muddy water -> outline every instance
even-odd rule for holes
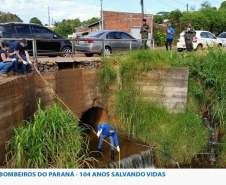
[[[110,148],[109,144],[105,143],[104,144],[104,149],[102,154],[101,155],[97,155],[99,154],[97,151],[98,139],[96,135],[93,132],[89,134],[90,144],[90,148],[91,156],[95,157],[98,161],[98,162],[93,165],[98,168],[103,168],[108,167],[110,163],[119,161],[119,156],[118,152],[115,152],[115,161],[111,161],[110,152]],[[148,148],[144,146],[138,141],[133,140],[129,139],[126,135],[122,134],[119,134],[120,150],[121,148],[120,155],[120,160],[123,161],[123,159],[127,158],[135,154],[139,155],[143,152],[148,150],[150,148]]]

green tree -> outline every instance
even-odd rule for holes
[[[93,18],[86,20],[82,22],[82,25],[88,25],[98,22],[100,19],[96,17],[93,17]]]
[[[162,24],[164,20],[164,17],[160,15],[155,15],[154,18],[154,23],[158,24]]]
[[[220,9],[226,9],[226,1],[223,1],[221,4]]]
[[[54,30],[55,31],[62,36],[67,37],[68,35],[73,33],[74,31],[75,33],[75,28],[81,26],[86,26],[96,22],[99,21],[99,18],[93,17],[93,18],[86,20],[82,22],[81,23],[80,19],[67,19],[67,20],[65,19],[61,22],[59,22],[55,23],[55,27],[56,26]]]
[[[54,25],[56,26],[54,30],[54,31],[58,33],[60,35],[64,37],[66,37],[70,34],[72,34],[75,30],[76,27],[81,26],[81,21],[79,19],[75,19],[65,20],[65,19],[61,22],[59,22]]]
[[[7,12],[8,13],[2,12],[0,10],[0,23],[13,22],[23,22],[21,18],[14,14]]]
[[[207,26],[206,24],[208,31],[218,34],[220,31],[222,26],[223,18],[221,12],[219,12],[216,8],[212,7],[211,8],[201,9],[201,12],[200,13],[204,15],[209,20]]]
[[[42,25],[42,22],[36,17],[34,17],[30,19],[30,23],[32,23]]]
[[[168,18],[172,23],[177,24],[180,22],[180,19],[183,14],[182,13],[180,10],[175,10],[171,12],[170,12],[168,16]]]
[[[211,5],[209,1],[206,1],[202,3],[201,6],[202,9],[209,8],[211,8]]]
[[[180,19],[181,24],[185,29],[185,26],[189,23],[191,23],[194,29],[199,30],[208,30],[209,24],[210,24],[210,20],[200,11],[195,11],[197,12],[192,12],[184,13],[182,17]]]

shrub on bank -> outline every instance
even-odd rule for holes
[[[87,143],[81,135],[81,131],[78,126],[78,122],[71,113],[63,110],[60,106],[56,104],[52,106],[43,110],[38,105],[38,109],[34,116],[34,119],[28,122],[24,122],[23,126],[19,128],[15,129],[14,135],[9,142],[7,148],[7,155],[6,159],[7,167],[15,168],[46,168],[50,167],[59,168],[77,168],[83,166],[89,159],[86,154]]]

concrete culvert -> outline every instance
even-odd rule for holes
[[[108,122],[108,116],[106,112],[103,108],[97,107],[93,107],[89,109],[85,112],[83,114],[80,120],[81,120],[80,125],[81,127],[85,128],[86,131],[89,132],[91,128],[91,127],[95,129],[98,124],[99,123],[104,122]]]

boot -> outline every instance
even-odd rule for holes
[[[114,150],[111,150],[111,160],[114,161],[115,161],[115,157]]]

